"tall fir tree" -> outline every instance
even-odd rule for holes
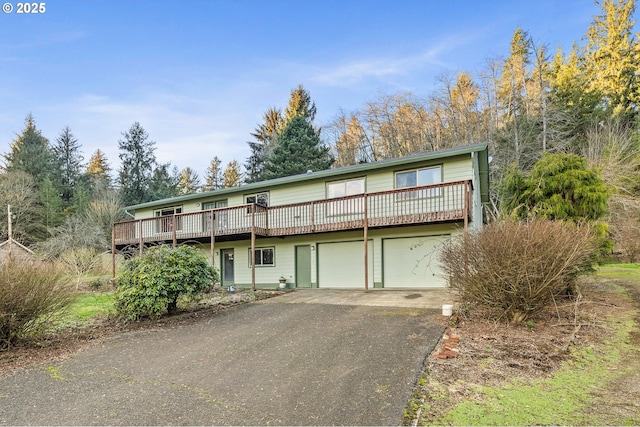
[[[297,117],[301,117],[309,123],[312,124],[315,118],[317,110],[315,104],[312,100],[310,94],[302,85],[299,85],[291,91],[288,104],[283,115],[280,109],[273,107],[267,110],[263,116],[263,122],[256,128],[255,132],[251,134],[255,140],[247,142],[250,147],[251,153],[245,164],[246,175],[245,180],[248,183],[257,182],[265,179],[265,164],[272,154],[278,144],[279,136],[291,121]]]
[[[200,180],[199,176],[191,167],[186,167],[180,171],[180,176],[178,186],[178,190],[180,194],[192,194],[197,192],[200,186]]]
[[[42,214],[42,224],[47,233],[37,237],[42,239],[49,237],[53,229],[64,222],[63,205],[62,199],[58,190],[51,180],[47,176],[40,185],[39,195]]]
[[[80,145],[67,125],[61,132],[52,148],[57,183],[62,196],[63,204],[67,206],[71,205],[76,186],[80,179],[84,165],[82,163],[84,159],[80,151]]]
[[[148,134],[140,124],[139,122],[135,122],[130,129],[122,134],[124,138],[118,141],[120,151],[119,156],[121,163],[117,180],[120,190],[122,200],[125,206],[142,203],[151,200],[150,196],[148,192],[154,166],[156,165],[155,150],[155,142],[150,140]]]
[[[11,146],[11,152],[3,155],[5,162],[5,168],[7,172],[21,171],[25,172],[33,177],[36,183],[42,183],[44,178],[52,176],[52,155],[48,140],[42,135],[41,131],[37,128],[32,114],[28,114],[25,120],[25,127],[13,142]]]
[[[97,189],[99,191],[103,188],[111,187],[111,178],[110,174],[111,168],[104,153],[99,148],[92,154],[85,172],[85,176],[92,193],[95,194]]]
[[[238,162],[235,160],[231,160],[227,165],[223,173],[223,188],[228,188],[235,187],[239,186],[242,182],[242,176]]]
[[[150,200],[156,200],[168,198],[176,196],[179,194],[178,186],[180,177],[177,167],[171,168],[170,163],[164,163],[156,166],[153,172],[151,180],[149,185],[148,196]]]
[[[321,142],[319,133],[313,127],[304,117],[298,116],[293,118],[281,134],[277,145],[265,164],[265,179],[271,179],[304,173],[309,170],[316,171],[329,169],[334,162],[328,148]]]
[[[260,124],[251,135],[256,140],[247,142],[250,148],[251,153],[244,166],[247,173],[245,179],[247,183],[257,182],[263,179],[262,174],[264,163],[271,153],[276,143],[278,136],[284,125],[284,119],[280,110],[274,107],[272,107],[263,114],[263,123]]]
[[[640,60],[637,36],[633,31],[634,24],[635,0],[603,0],[600,4],[603,14],[595,17],[587,32],[588,41],[583,57],[584,61],[583,66],[589,78],[589,91],[601,94],[605,108],[613,114],[629,114],[632,118],[637,112],[637,105],[640,100]]]
[[[222,188],[222,179],[221,160],[215,155],[206,171],[205,183],[201,186],[201,191],[206,192],[213,191]]]
[[[82,214],[87,208],[91,202],[93,198],[90,184],[87,179],[89,177],[85,176],[82,176],[75,186],[74,191],[71,202],[72,202],[70,207],[65,211],[77,214]]]
[[[92,155],[90,159],[89,163],[86,169],[86,173],[98,176],[108,176],[111,169],[108,162],[105,154],[98,148]]]
[[[288,124],[296,117],[301,116],[306,119],[309,123],[313,123],[316,113],[316,108],[315,103],[311,99],[310,93],[300,84],[300,85],[291,91],[290,97],[287,108],[285,110],[283,128]]]

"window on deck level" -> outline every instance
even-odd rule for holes
[[[245,204],[252,204],[254,203],[260,206],[265,207],[269,206],[269,192],[264,192],[262,193],[258,193],[245,196]],[[247,213],[251,213],[251,207],[247,207]],[[257,210],[258,213],[262,211]]]
[[[203,229],[206,231],[211,231],[212,224],[214,219],[218,219],[216,226],[219,230],[221,227],[222,229],[226,228],[227,220],[227,212],[220,212],[215,214],[211,213],[205,214],[203,218]],[[228,202],[225,198],[224,200],[220,200],[202,203],[202,210],[208,210],[222,208],[228,206]]]
[[[354,179],[327,183],[327,198],[330,199],[362,194],[365,194],[365,178],[358,178]],[[336,215],[352,213],[359,213],[363,212],[362,199],[354,199],[352,200],[344,200],[333,202],[329,202],[327,206],[327,215]]]
[[[441,166],[433,166],[435,167],[430,167],[406,171],[397,172],[395,176],[397,189],[418,186],[423,186],[433,184],[438,184],[442,182],[442,170]],[[406,193],[406,197],[430,197],[440,195],[440,188],[432,188],[434,189],[422,190],[419,195],[415,192]]]
[[[175,206],[161,209],[154,212],[154,216],[158,219],[155,225],[155,233],[165,233],[173,231],[173,215],[177,215],[182,213],[182,206]],[[182,217],[176,217],[175,231],[181,231],[182,227]]]

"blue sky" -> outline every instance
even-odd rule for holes
[[[63,128],[68,125],[81,144],[85,161],[98,148],[105,152],[114,171],[119,167],[117,142],[134,121],[139,121],[156,143],[157,160],[195,169],[202,177],[215,154],[225,163],[235,158],[242,164],[250,153],[246,142],[268,107],[285,107],[291,90],[302,83],[317,104],[316,125],[328,123],[340,110],[353,111],[381,93],[408,91],[423,97],[433,92],[439,76],[464,70],[473,74],[482,71],[488,59],[508,56],[512,33],[519,27],[531,33],[536,43],[567,49],[582,38],[599,7],[592,0],[425,0],[421,1],[345,0],[216,0],[205,1],[185,0],[45,0],[46,12],[38,15],[16,14],[17,2],[10,1],[15,11],[0,16],[0,153],[7,153],[17,133],[22,132],[25,116],[31,112],[43,134],[53,142]]]

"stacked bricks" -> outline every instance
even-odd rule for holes
[[[458,350],[457,348],[460,340],[459,337],[455,336],[448,331],[444,336],[443,334],[443,340],[442,349],[434,354],[434,357],[439,359],[456,358],[458,355]]]

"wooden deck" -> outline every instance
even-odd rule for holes
[[[165,241],[206,240],[213,241],[221,237],[238,238],[245,236],[285,236],[347,230],[452,221],[464,221],[465,227],[471,218],[470,194],[472,190],[471,180],[466,180],[425,186],[415,187],[302,203],[267,207],[251,204],[145,219],[120,222],[113,225],[113,246],[141,245]]]

